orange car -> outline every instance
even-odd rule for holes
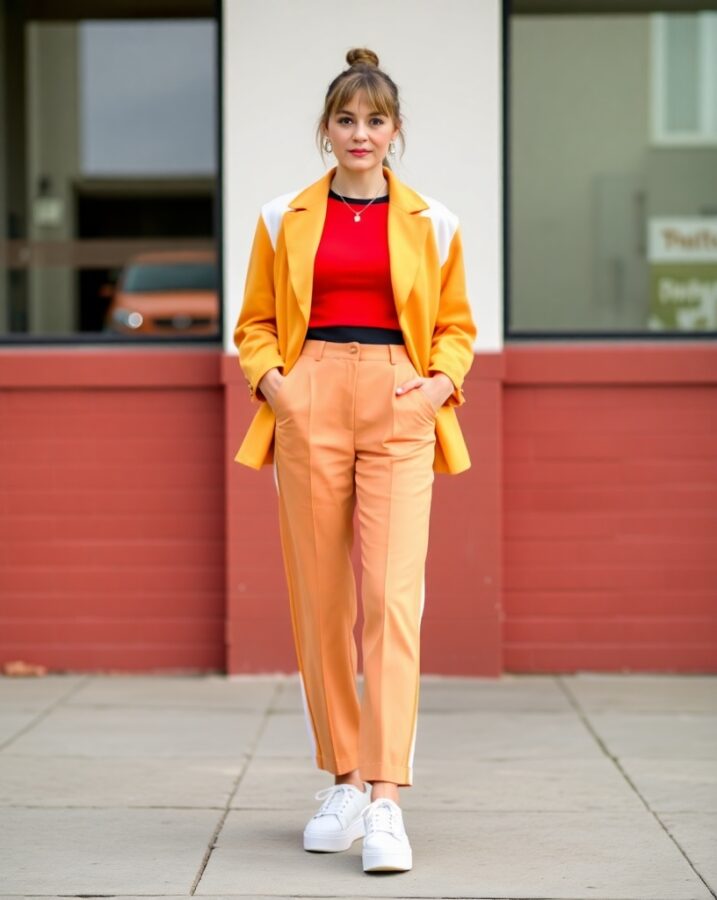
[[[147,334],[168,336],[219,334],[219,306],[217,284],[218,278],[216,256],[213,251],[158,251],[139,254],[131,258],[122,271],[105,317],[105,327],[114,332],[124,334]]]

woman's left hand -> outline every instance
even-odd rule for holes
[[[435,410],[438,411],[445,401],[454,391],[454,384],[448,376],[441,372],[436,372],[432,377],[419,377],[410,379],[402,383],[396,390],[396,394],[404,394],[413,389],[418,389],[422,390],[426,393],[433,404]]]

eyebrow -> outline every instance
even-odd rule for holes
[[[344,109],[337,110],[337,114],[345,113],[349,115],[355,115],[351,111]],[[383,116],[385,114],[380,111],[375,110],[369,113],[370,116],[379,115]]]

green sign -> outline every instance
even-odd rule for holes
[[[650,220],[648,240],[650,272],[649,276],[650,292],[649,329],[654,330],[684,331],[688,332],[717,330],[717,221],[713,218],[669,218]]]

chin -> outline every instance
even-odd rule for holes
[[[375,164],[376,160],[376,155],[372,153],[363,157],[357,157],[353,156],[350,152],[347,152],[347,160],[352,163],[357,165],[366,164]]]

